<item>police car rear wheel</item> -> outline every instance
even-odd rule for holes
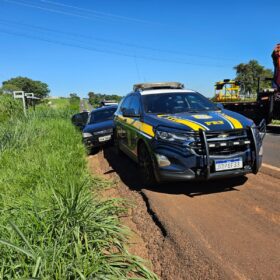
[[[138,160],[141,170],[143,180],[145,185],[155,185],[156,183],[153,166],[152,160],[148,150],[145,145],[146,144],[140,144],[138,152]]]

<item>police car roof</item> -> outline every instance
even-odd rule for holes
[[[153,82],[151,83],[142,83],[136,84],[133,86],[133,90],[136,91],[158,89],[182,89],[184,88],[184,84],[177,82]]]
[[[154,89],[152,90],[139,91],[140,94],[143,95],[159,94],[172,93],[192,93],[196,91],[185,89]]]

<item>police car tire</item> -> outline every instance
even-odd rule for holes
[[[121,150],[119,146],[119,142],[116,134],[116,130],[115,129],[113,136],[113,144],[114,150],[116,154],[116,155],[121,156],[122,156],[123,152]]]
[[[143,181],[146,186],[151,186],[156,185],[156,181],[154,173],[154,169],[152,160],[148,150],[145,144],[141,143],[139,147],[138,154],[138,160],[142,175]]]

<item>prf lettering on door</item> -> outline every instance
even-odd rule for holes
[[[222,121],[208,121],[204,123],[207,125],[221,125],[225,123]]]

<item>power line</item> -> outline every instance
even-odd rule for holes
[[[148,50],[156,52],[167,53],[174,55],[180,55],[192,57],[197,58],[209,59],[214,60],[233,60],[235,59],[227,58],[216,57],[201,55],[189,54],[189,53],[178,51],[173,50],[161,49],[139,45],[134,44],[130,43],[121,42],[121,41],[110,40],[98,37],[94,37],[75,33],[66,32],[64,31],[47,28],[41,26],[37,26],[24,23],[0,19],[0,23],[1,22],[5,24],[17,25],[21,27],[24,26],[26,27],[44,31],[56,33],[57,34],[64,35],[72,37],[76,39],[77,37],[86,39],[96,41],[124,46],[127,47],[141,49]]]
[[[62,7],[71,8],[76,10],[88,12],[101,15],[103,16],[116,18],[117,19],[133,21],[140,23],[156,24],[158,23],[143,20],[135,18],[122,16],[114,14],[108,13],[106,13],[90,9],[78,7],[77,6],[69,5],[62,3],[52,1],[44,0],[40,0],[40,2],[47,3]]]
[[[118,21],[126,21],[144,24],[157,24],[150,22],[134,18],[121,16],[117,15],[100,12],[93,10],[82,8],[75,6],[68,5],[56,2],[48,1],[40,1],[43,5],[39,6],[38,3],[35,4],[31,2],[22,1],[18,0],[0,0],[2,1],[18,5],[22,5],[22,6],[43,10],[49,12],[71,16],[85,19],[90,20],[97,19],[105,22],[109,20]],[[47,7],[45,4],[50,4],[53,6],[57,6],[63,8],[71,9],[72,10],[81,11],[81,13],[78,13],[60,10],[56,8],[51,7]]]
[[[106,13],[100,12],[90,9],[83,8],[76,6],[65,4],[58,2],[46,0],[40,0],[41,3],[49,4],[69,9],[92,13],[91,17],[84,15],[79,14],[66,11],[63,11],[51,8],[43,7],[26,2],[22,2],[23,0],[0,0],[6,2],[21,5],[28,7],[35,8],[43,10],[50,12],[76,17],[89,20],[93,20],[92,16],[96,19],[105,22],[109,19],[113,20],[119,19],[137,22],[140,23],[153,24],[157,24],[152,22],[144,21],[130,17],[125,17],[113,14]],[[180,51],[170,50],[165,50],[151,47],[143,46],[138,45],[129,43],[119,42],[111,40],[107,40],[102,38],[93,38],[88,36],[77,34],[69,33],[66,35],[73,36],[77,36],[89,39],[93,39],[97,41],[101,41],[109,43],[117,44],[125,46],[130,47],[149,50],[157,52],[161,52],[168,53],[174,55],[183,55],[185,56],[202,58],[214,60],[220,60],[235,61],[235,58],[216,57],[205,55],[197,55],[184,52]],[[59,31],[43,28],[49,31],[58,33],[58,32],[62,33],[64,31]],[[39,28],[44,29],[41,27],[33,27],[34,28]],[[167,25],[164,27],[168,27]],[[66,34],[66,32],[63,33]]]
[[[92,47],[84,46],[77,44],[70,43],[66,42],[62,42],[57,40],[43,38],[41,37],[28,34],[24,33],[14,32],[16,31],[7,30],[0,28],[0,32],[6,34],[22,37],[31,39],[60,45],[65,46],[77,48],[85,50],[92,51],[100,53],[111,54],[125,57],[134,58],[135,60],[135,55],[116,51],[100,49]],[[154,61],[161,62],[179,64],[186,65],[199,66],[208,67],[212,68],[215,67],[221,68],[230,67],[232,66],[222,65],[213,65],[189,62],[181,60],[173,60],[154,57],[140,55],[142,56],[137,56],[138,59],[142,59],[150,61]]]
[[[69,16],[73,16],[79,18],[91,20],[93,20],[93,18],[88,16],[81,15],[73,13],[67,12],[62,11],[50,8],[43,7],[32,4],[21,2],[20,2],[13,0],[0,0],[2,1],[10,3],[24,6],[32,8],[34,8],[50,12],[54,13],[61,14]],[[98,19],[98,16],[94,16],[97,17]]]

